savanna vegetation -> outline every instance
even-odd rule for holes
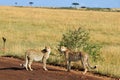
[[[1,5],[0,10],[0,38],[1,36],[0,44],[1,52],[0,50],[0,55],[3,56],[12,56],[24,59],[24,53],[27,49],[31,48],[40,49],[44,48],[45,45],[50,45],[52,49],[52,51],[49,61],[48,59],[48,63],[57,64],[59,65],[64,64],[62,58],[63,60],[63,56],[61,56],[57,50],[57,47],[62,38],[63,34],[70,30],[72,30],[76,29],[80,27],[90,31],[90,37],[91,43],[99,43],[103,46],[102,47],[100,51],[100,54],[103,59],[96,62],[91,62],[93,65],[97,63],[98,67],[95,71],[92,71],[92,72],[112,77],[120,78],[120,57],[119,59],[120,53],[120,13],[118,12],[110,12],[90,11],[73,10],[61,9],[47,9],[43,8],[19,7],[2,7]],[[2,38],[3,36],[7,39],[6,42],[6,47],[5,52],[2,50],[3,44]],[[75,63],[72,65],[77,67],[75,68],[79,68],[79,62]]]

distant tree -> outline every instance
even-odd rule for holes
[[[86,6],[82,6],[81,8],[88,8]]]
[[[19,3],[15,2],[15,6],[17,6],[17,4]]]
[[[35,2],[29,2],[29,3],[31,7],[34,3]]]
[[[71,4],[75,6],[75,7],[76,9],[79,4],[80,3],[78,3],[73,3]]]

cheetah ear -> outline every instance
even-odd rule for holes
[[[61,46],[63,47],[67,49],[69,48],[65,46]]]
[[[67,46],[63,46],[64,48],[69,49]]]
[[[47,49],[47,46],[45,46],[45,49]]]

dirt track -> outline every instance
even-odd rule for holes
[[[57,67],[53,66],[47,65],[47,67],[49,71],[44,71],[42,68],[42,64],[38,63],[33,63],[32,67],[33,67],[34,70],[32,71],[26,71],[24,68],[20,67],[20,63],[21,63],[25,62],[18,59],[5,57],[0,57],[0,80],[109,80],[111,79],[96,76],[85,74],[87,75],[84,75],[80,72],[73,71],[69,72],[66,72],[64,68]]]

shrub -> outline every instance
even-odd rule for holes
[[[59,46],[65,46],[69,48],[70,49],[74,50],[74,51],[78,50],[82,50],[90,54],[93,60],[96,61],[97,61],[97,59],[101,58],[99,53],[101,46],[100,45],[95,43],[91,43],[89,33],[90,32],[82,28],[80,28],[73,30],[69,30],[65,35],[64,33],[62,39],[59,43]]]

